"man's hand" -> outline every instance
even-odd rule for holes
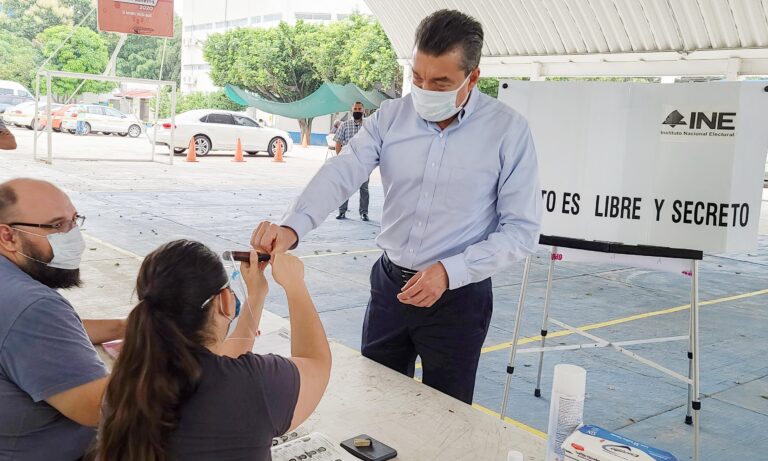
[[[11,150],[16,149],[17,146],[15,138],[9,130],[0,128],[0,149],[7,150]]]
[[[271,254],[280,253],[284,253],[293,247],[298,240],[298,236],[292,229],[274,224],[268,221],[261,222],[252,235],[251,242],[252,247],[257,250],[262,252]]]
[[[447,273],[442,263],[438,262],[419,272],[412,277],[397,296],[400,302],[418,307],[432,307],[442,296],[449,286],[449,281]]]

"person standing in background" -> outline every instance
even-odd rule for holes
[[[342,150],[359,131],[363,124],[364,107],[362,102],[356,101],[352,107],[352,119],[346,121],[339,126],[335,134],[334,139],[336,143],[336,154],[339,155]],[[366,180],[359,189],[360,196],[359,211],[362,221],[369,221],[368,215],[369,199],[369,180]],[[348,209],[348,200],[343,203],[339,209],[339,213],[336,219],[346,219],[346,213]]]

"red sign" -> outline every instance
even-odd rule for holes
[[[173,0],[98,0],[98,29],[102,31],[173,38],[173,21],[174,17]]]

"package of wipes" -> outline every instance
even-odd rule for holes
[[[679,461],[675,456],[667,452],[635,441],[593,425],[584,425],[569,436],[562,445],[565,460],[574,461]]]

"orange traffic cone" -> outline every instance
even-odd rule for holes
[[[196,155],[196,146],[195,139],[193,136],[190,140],[188,148],[188,154],[187,152],[186,162],[198,162]]]
[[[235,155],[233,162],[245,162],[241,143],[241,139],[238,137],[237,139]]]
[[[280,138],[277,141],[277,148],[276,155],[273,161],[274,162],[284,163],[283,154],[283,142]]]

